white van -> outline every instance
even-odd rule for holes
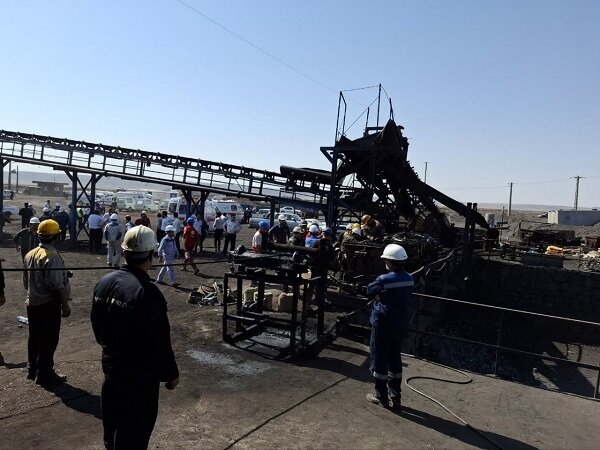
[[[168,203],[168,212],[171,217],[174,212],[177,212],[180,218],[184,219],[187,215],[187,202],[185,198],[177,197],[179,198],[171,198]],[[204,213],[204,219],[207,223],[209,227],[209,231],[214,231],[214,221],[216,217],[215,210],[208,200],[205,204]],[[197,209],[191,211],[192,215],[197,213]]]
[[[157,212],[159,209],[158,205],[152,200],[146,198],[144,199],[137,199],[135,209],[141,211]]]
[[[116,206],[119,211],[133,211],[136,207],[136,199],[132,197],[126,196],[117,196]]]
[[[240,221],[244,214],[244,211],[241,205],[237,202],[233,200],[226,200],[218,199],[216,200],[214,199],[210,201],[212,207],[217,211],[224,214],[228,215],[235,212],[237,221]]]

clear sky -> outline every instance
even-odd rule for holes
[[[164,152],[276,170],[282,165],[328,168],[318,148],[334,144],[338,91],[382,83],[394,104],[395,118],[410,141],[409,158],[421,176],[428,160],[427,182],[461,201],[508,202],[508,182],[514,182],[513,203],[573,205],[576,175],[582,175],[579,204],[600,207],[600,0],[412,1],[220,1],[180,0],[56,0],[49,2],[26,0],[0,1],[0,128]],[[376,96],[375,88],[345,94],[349,100],[348,123],[352,122]],[[365,122],[362,118],[349,130],[349,138],[359,137]]]

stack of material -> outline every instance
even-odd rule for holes
[[[548,255],[555,255],[562,256],[564,253],[564,249],[561,247],[556,246],[552,245],[549,245],[546,250],[545,254]]]
[[[583,261],[583,267],[587,270],[593,271],[600,272],[600,251],[595,250],[589,252],[582,257]]]

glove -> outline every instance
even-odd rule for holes
[[[175,379],[165,383],[165,388],[168,390],[173,390],[179,383],[179,377],[175,378]]]
[[[65,318],[70,316],[71,314],[71,309],[67,302],[66,304],[65,304],[62,305],[62,317],[64,317]]]

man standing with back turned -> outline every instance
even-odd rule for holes
[[[126,266],[103,277],[95,287],[91,317],[92,326],[97,341],[102,347],[102,365],[105,376],[101,396],[105,447],[110,450],[146,449],[157,418],[160,381],[170,391],[179,384],[179,374],[171,344],[166,299],[148,275],[156,245],[156,236],[150,228],[141,225],[133,228],[126,233],[122,245]]]
[[[67,317],[72,313],[69,305],[70,293],[70,285],[67,272],[64,268],[64,263],[61,257],[53,245],[61,232],[58,223],[52,219],[46,219],[37,228],[40,244],[25,255],[24,262],[25,268],[30,269],[23,278],[24,287],[27,291],[27,313],[29,321],[28,362],[28,378],[45,388],[51,388],[66,381],[66,377],[57,374],[54,370],[54,354],[58,345],[61,322],[61,317]]]
[[[401,391],[402,371],[401,350],[403,337],[407,321],[407,309],[414,287],[413,277],[405,269],[405,263],[408,257],[404,248],[397,244],[390,244],[385,247],[382,257],[389,273],[380,276],[368,286],[367,292],[370,299],[375,299],[370,320],[372,326],[370,343],[371,359],[371,373],[375,380],[375,394],[367,394],[367,400],[373,403],[399,410],[401,406]]]

